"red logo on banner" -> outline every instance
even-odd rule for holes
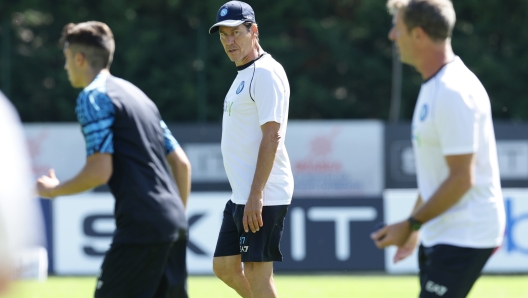
[[[302,160],[296,162],[294,167],[296,172],[301,173],[334,173],[342,171],[342,166],[341,162],[328,160],[328,155],[332,154],[335,139],[339,134],[341,130],[340,128],[335,128],[327,135],[315,136],[310,143],[311,147],[310,154]]]

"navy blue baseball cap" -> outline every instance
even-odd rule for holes
[[[219,26],[235,27],[245,22],[256,22],[254,12],[250,5],[244,2],[238,1],[230,1],[221,6],[217,14],[216,22],[209,30],[210,34],[217,32]]]

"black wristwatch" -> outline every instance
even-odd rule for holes
[[[410,227],[411,231],[417,231],[421,228],[422,224],[422,223],[418,221],[411,216],[411,217],[408,218],[409,224],[410,222]]]

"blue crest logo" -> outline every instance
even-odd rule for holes
[[[220,12],[220,16],[224,17],[225,16],[227,15],[228,11],[228,9],[227,8],[223,8]]]
[[[420,114],[420,120],[423,121],[426,119],[428,112],[428,108],[427,104],[424,104],[422,107]]]
[[[238,87],[236,91],[236,94],[239,94],[244,88],[244,83],[246,82],[242,81]]]

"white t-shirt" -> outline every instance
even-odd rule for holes
[[[476,248],[488,248],[500,246],[505,229],[505,215],[500,183],[496,146],[489,98],[484,88],[478,79],[457,56],[454,61],[443,67],[434,77],[423,83],[414,112],[412,124],[412,137],[416,160],[419,193],[424,201],[428,201],[448,176],[449,169],[444,156],[475,153],[474,169],[475,184],[457,203],[445,212],[423,225],[421,231],[421,238],[423,245],[428,247],[438,244],[445,244]]]
[[[0,91],[0,135],[2,144],[0,148],[0,163],[1,167],[0,176],[0,267],[21,249],[42,243],[43,235],[41,217],[33,180],[31,175],[30,160],[26,145],[25,135],[16,111]]]
[[[273,167],[263,193],[263,202],[265,206],[290,204],[293,192],[293,177],[289,159],[285,145],[285,141],[288,117],[290,89],[286,74],[282,66],[268,54],[266,53],[252,63],[237,68],[238,74],[226,96],[224,104],[221,147],[225,169],[233,192],[231,199],[235,204],[246,204],[254,177],[262,135],[261,126],[268,122],[275,122],[280,123],[280,139]]]

